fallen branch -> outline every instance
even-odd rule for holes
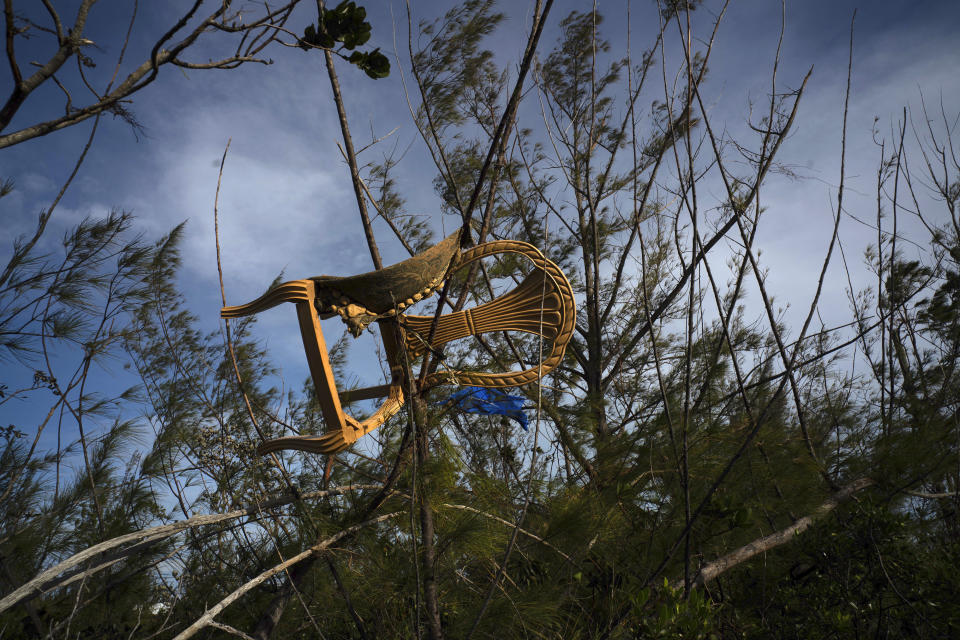
[[[246,516],[258,515],[261,510],[286,505],[296,500],[296,496],[286,495],[258,504],[221,514],[210,514],[195,516],[185,520],[142,530],[107,540],[84,550],[43,572],[0,600],[0,613],[21,602],[31,600],[49,591],[77,580],[80,574],[89,576],[114,564],[121,559],[143,551],[166,538],[188,529],[209,525]],[[381,485],[350,485],[335,489],[305,493],[299,497],[304,499],[343,494],[350,491],[369,489],[380,489]],[[84,570],[79,566],[88,563],[96,563],[95,567]],[[126,548],[114,550],[129,543],[133,543]]]
[[[946,499],[960,497],[960,492],[950,492],[930,493],[907,490],[904,492],[911,496],[926,499]]]
[[[253,640],[252,636],[249,635],[235,628],[225,624],[214,621],[211,621],[209,626],[219,629],[237,637],[239,637],[245,640]]]
[[[840,505],[852,498],[856,493],[875,484],[874,480],[867,478],[861,478],[841,488],[823,503],[810,515],[800,518],[788,527],[779,531],[754,541],[720,558],[702,566],[693,581],[692,586],[702,586],[733,567],[767,551],[791,541],[797,536]],[[673,588],[683,587],[683,579],[673,581]]]
[[[231,593],[209,610],[189,627],[174,638],[174,640],[186,640],[205,627],[213,624],[215,618],[221,611],[248,592],[256,587],[271,577],[286,570],[291,566],[325,549],[342,538],[362,528],[402,514],[402,512],[394,512],[362,522],[347,528],[260,574]]]

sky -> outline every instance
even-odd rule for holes
[[[58,207],[42,244],[53,252],[64,231],[88,216],[103,216],[114,208],[132,212],[145,238],[157,238],[187,220],[181,283],[192,310],[215,330],[221,304],[214,247],[213,207],[221,156],[231,140],[219,195],[220,239],[228,304],[253,300],[281,271],[290,279],[322,274],[345,275],[371,270],[348,173],[337,149],[339,129],[321,56],[276,46],[267,52],[273,65],[247,65],[232,71],[183,71],[169,67],[129,105],[144,129],[137,135],[120,119],[105,117],[83,168]],[[758,242],[770,289],[781,303],[791,304],[786,318],[796,324],[811,299],[829,236],[840,173],[840,142],[851,20],[856,10],[846,164],[847,212],[869,222],[876,220],[875,185],[879,152],[873,131],[888,139],[905,113],[914,125],[922,125],[921,100],[956,117],[960,104],[960,48],[955,43],[960,4],[954,0],[882,1],[790,0],[785,3],[783,44],[777,76],[779,90],[796,89],[811,66],[813,70],[795,125],[780,157],[799,177],[772,176],[762,197],[767,210]],[[439,234],[457,228],[456,220],[442,218],[432,182],[436,172],[411,120],[394,52],[399,48],[400,66],[407,75],[405,5],[395,0],[368,0],[365,4],[374,30],[370,46],[379,46],[392,59],[391,77],[375,81],[345,64],[338,69],[356,146],[394,131],[390,137],[360,158],[372,162],[395,148],[400,161],[395,175],[411,212],[426,216]],[[771,67],[781,24],[781,3],[770,0],[733,0],[721,23],[704,92],[713,123],[743,133],[751,104],[763,104],[770,87]],[[0,201],[0,259],[5,265],[13,239],[30,231],[40,210],[47,207],[71,169],[90,130],[91,121],[0,151],[0,176],[15,180],[16,191]],[[103,86],[112,71],[133,6],[129,1],[95,4],[85,36],[96,42],[94,83]],[[291,309],[262,313],[257,334],[284,369],[285,385],[298,387],[307,373]],[[655,4],[644,0],[630,2],[631,21],[626,20],[627,1],[596,3],[607,19],[602,30],[615,52],[625,51],[628,33],[636,49],[642,48],[657,18]],[[147,57],[153,43],[188,2],[140,3],[121,75]],[[530,3],[500,3],[508,18],[487,45],[514,74],[529,24]],[[856,287],[872,282],[861,257],[877,231],[846,216],[840,227]],[[63,94],[51,84],[32,95],[5,133],[63,112]],[[850,319],[845,276],[836,262],[829,271],[820,311],[828,324]],[[559,21],[573,10],[590,10],[592,3],[557,1],[540,44],[545,52],[556,42]],[[366,337],[353,351],[351,364],[365,383],[376,384],[372,340]],[[381,222],[375,227],[387,264],[404,258],[403,250]],[[451,3],[411,1],[413,24],[440,16]],[[20,62],[49,56],[49,41],[40,36],[22,44]],[[219,37],[198,47],[194,60],[218,57],[228,43]],[[695,14],[701,25],[712,19],[720,5],[709,0]],[[308,2],[289,22],[299,32],[311,19]],[[0,407],[0,423],[12,414],[26,418],[30,407]],[[10,90],[11,77],[6,66],[0,69],[0,94]],[[520,121],[536,127],[537,110],[525,106]],[[342,332],[334,321],[326,321],[329,342]],[[53,3],[73,12],[76,1]],[[82,92],[75,87],[74,101],[83,102]],[[916,223],[903,219],[908,234]]]

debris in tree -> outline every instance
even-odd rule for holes
[[[248,304],[222,308],[220,317],[233,318],[254,314],[286,302],[295,303],[308,364],[328,431],[320,436],[290,436],[266,441],[257,448],[260,454],[289,449],[328,454],[340,452],[361,437],[380,426],[403,406],[408,383],[403,365],[454,340],[495,331],[518,331],[534,334],[552,342],[550,350],[536,367],[515,372],[435,371],[425,376],[420,392],[443,383],[494,389],[524,385],[540,379],[559,364],[575,327],[575,302],[570,284],[557,265],[528,243],[509,240],[492,241],[461,252],[459,231],[419,255],[380,270],[349,277],[322,276],[283,283]],[[454,272],[482,258],[505,253],[516,253],[529,259],[535,268],[515,289],[480,306],[443,315],[435,320],[434,316],[409,316],[402,313],[410,306],[435,293]],[[319,320],[339,315],[355,338],[374,321],[378,323],[391,374],[389,384],[338,393]],[[346,414],[341,407],[344,402],[384,397],[388,398],[369,418],[361,422]]]

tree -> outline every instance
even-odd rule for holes
[[[952,151],[950,117],[909,146],[906,114],[891,151],[881,142],[877,185],[878,245],[867,254],[877,282],[874,292],[850,290],[854,323],[811,331],[824,279],[839,250],[845,190],[843,167],[836,192],[836,215],[814,298],[799,327],[785,324],[768,286],[756,238],[769,214],[762,203],[782,146],[801,113],[807,76],[778,80],[776,59],[767,102],[741,138],[715,123],[708,108],[711,51],[726,8],[704,18],[698,2],[659,5],[648,51],[612,52],[598,12],[574,12],[560,20],[554,47],[536,55],[553,3],[536,4],[523,57],[517,68],[500,68],[488,40],[505,21],[492,2],[473,0],[420,27],[419,48],[408,42],[414,122],[436,165],[435,189],[444,210],[472,243],[500,237],[528,240],[563,267],[578,294],[579,318],[565,361],[536,387],[522,389],[536,410],[531,432],[440,404],[441,391],[411,388],[409,408],[366,439],[369,443],[324,461],[294,453],[257,459],[255,443],[290,430],[315,434],[325,429],[309,383],[284,397],[271,385],[272,366],[251,322],[208,335],[176,289],[180,227],[158,243],[122,240],[127,218],[79,230],[61,267],[23,260],[16,280],[69,308],[71,288],[38,283],[84,282],[104,300],[103,325],[136,369],[156,439],[121,479],[109,468],[131,427],[121,422],[98,444],[79,442],[88,464],[63,493],[48,491],[43,475],[59,456],[32,458],[11,429],[1,472],[11,488],[4,512],[3,564],[14,572],[0,610],[10,628],[40,635],[84,628],[100,634],[191,637],[220,631],[242,637],[461,637],[537,635],[568,638],[905,635],[943,638],[958,625],[953,565],[957,555],[957,393],[960,167]],[[323,56],[361,221],[375,269],[382,266],[372,206],[410,253],[430,243],[430,226],[407,215],[392,155],[362,164],[351,133],[336,68],[336,54],[375,78],[380,64],[352,54],[370,28],[360,8],[346,2],[333,9],[319,5],[317,19],[292,43]],[[536,366],[543,346],[528,334],[489,334],[425,355],[418,368],[493,369]],[[436,298],[438,310],[486,301],[521,280],[527,265],[507,259],[459,274]],[[897,215],[920,218],[930,233],[930,253],[908,257]],[[35,302],[27,325],[67,337],[70,316],[48,317]],[[62,392],[54,402],[90,412],[81,384],[76,403]],[[123,609],[108,628],[95,626],[107,606]],[[336,367],[346,367],[343,341],[333,350]],[[22,331],[10,348],[29,349],[29,332]],[[32,391],[62,384],[42,374]],[[106,588],[88,586],[107,574]]]
[[[270,60],[257,57],[272,44],[299,0],[295,0],[276,8],[265,5],[263,14],[248,17],[244,11],[233,10],[230,2],[216,3],[211,13],[200,19],[203,0],[198,0],[153,43],[148,57],[118,83],[114,84],[123,63],[138,10],[135,4],[113,73],[108,77],[98,70],[95,55],[87,52],[97,49],[97,44],[83,35],[96,0],[84,0],[78,5],[72,24],[66,23],[51,1],[19,13],[11,0],[4,8],[7,61],[13,81],[12,89],[0,112],[0,132],[6,130],[32,93],[52,80],[63,93],[66,101],[63,115],[36,122],[36,114],[31,114],[29,123],[20,125],[19,129],[0,135],[0,148],[13,145],[69,127],[106,112],[121,118],[137,130],[139,126],[134,115],[127,106],[129,97],[153,82],[158,76],[161,67],[168,64],[186,69],[231,69],[250,62],[269,64]],[[55,39],[55,46],[44,62],[31,75],[26,75],[18,61],[17,47],[33,36]],[[231,34],[237,41],[236,48],[217,61],[195,62],[185,59],[199,43],[217,32]],[[69,79],[56,77],[72,59],[77,62],[77,75]],[[75,106],[73,95],[89,91],[93,96],[85,106]],[[98,91],[93,85],[106,81],[103,89]]]

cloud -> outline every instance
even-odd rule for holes
[[[213,207],[220,158],[227,140],[233,138],[220,189],[220,239],[228,303],[244,302],[256,297],[281,270],[290,279],[321,274],[349,275],[371,269],[348,173],[335,146],[340,133],[321,56],[279,48],[270,53],[277,63],[217,73],[165,69],[156,83],[137,96],[133,108],[149,136],[136,144],[123,123],[105,118],[88,161],[51,224],[52,242],[83,215],[103,215],[114,206],[134,212],[146,237],[155,238],[187,219],[182,281],[190,305],[212,329],[221,303],[214,250]],[[817,65],[781,159],[806,177],[798,182],[772,175],[762,196],[765,213],[759,242],[771,292],[794,305],[788,320],[801,320],[813,293],[832,224],[832,206],[839,177],[839,153],[847,54],[847,9],[826,2],[789,8],[779,88],[796,88],[811,63]],[[858,15],[848,141],[846,209],[864,220],[875,220],[875,175],[879,153],[870,136],[874,115],[886,134],[907,101],[917,108],[920,88],[934,104],[942,88],[946,104],[960,104],[960,89],[955,72],[960,62],[947,22],[939,14],[909,23],[886,18],[891,7],[877,3]],[[746,132],[745,115],[751,97],[760,104],[766,95],[779,22],[779,4],[736,3],[720,31],[707,86],[713,119],[737,137]],[[399,125],[392,141],[401,151],[414,142],[395,174],[412,213],[428,212],[434,225],[440,227],[439,203],[430,183],[436,171],[411,122],[395,66],[389,79],[373,82],[348,65],[340,65],[340,78],[357,147]],[[87,130],[77,127],[4,151],[0,175],[15,174],[19,190],[0,203],[9,234],[29,231],[40,208],[48,205],[79,152]],[[298,386],[306,371],[291,310],[279,309],[262,314],[257,334],[268,338],[272,356],[285,365],[287,383]],[[841,228],[856,287],[874,282],[862,264],[863,247],[876,241],[876,231],[847,219]],[[846,277],[835,255],[821,305],[826,322],[847,320]],[[514,14],[494,43],[498,57],[513,73],[528,18]],[[625,51],[626,27],[615,20],[620,9],[610,8],[604,28],[616,51]],[[378,5],[373,44],[393,51],[389,15]],[[633,57],[643,45],[640,32],[651,28],[652,6],[634,9]],[[558,6],[541,41],[542,58],[556,42],[556,25],[566,12]],[[383,226],[376,226],[386,263],[403,257]],[[522,126],[538,126],[539,108],[533,99],[531,110],[521,112]],[[351,359],[351,370],[377,364],[359,349]],[[402,5],[397,5],[399,47],[406,49]],[[721,185],[703,185],[715,203],[723,198]],[[423,14],[439,15],[445,7],[421,5]],[[330,343],[339,335],[339,325],[327,323]],[[376,160],[381,150],[367,151],[362,160]],[[697,12],[698,20],[712,18],[707,12]]]
[[[841,140],[848,54],[846,32],[826,44],[821,35],[793,27],[788,19],[785,51],[777,77],[780,90],[797,88],[810,63],[816,66],[807,86],[792,133],[783,146],[779,159],[802,177],[795,181],[781,175],[769,176],[760,203],[766,207],[756,244],[764,250],[759,263],[770,270],[765,284],[780,302],[792,304],[785,319],[798,331],[817,286],[817,279],[830,237],[840,176]],[[960,105],[960,87],[954,70],[960,66],[960,52],[952,43],[954,37],[938,25],[922,22],[872,30],[861,27],[856,31],[847,133],[844,210],[867,224],[845,217],[840,231],[854,289],[876,285],[876,277],[864,264],[863,253],[868,245],[876,245],[876,182],[881,150],[874,142],[873,127],[887,142],[885,154],[892,153],[892,131],[902,119],[904,106],[908,106],[908,119],[922,128],[921,96],[938,111],[941,93],[945,105]],[[713,95],[718,96],[711,112],[715,125],[725,124],[733,136],[745,135],[743,97],[749,91],[759,103],[769,91],[769,67],[765,78],[755,64],[738,74],[738,65],[746,64],[745,51],[754,51],[755,41],[735,54],[718,49]],[[829,325],[847,322],[851,317],[847,295],[848,279],[836,248],[820,301],[821,318]],[[916,240],[927,235],[918,218],[902,210],[898,214],[898,231]],[[920,192],[920,204],[935,223],[944,219],[936,203]],[[718,46],[737,49],[742,27],[735,27]],[[917,253],[918,247],[902,241],[898,248],[908,256]],[[917,144],[908,125],[907,148],[914,152]],[[887,206],[883,225],[888,231],[892,223]]]

